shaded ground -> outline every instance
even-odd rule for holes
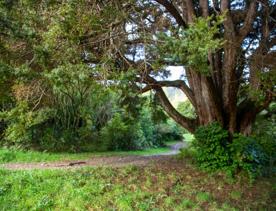
[[[103,166],[112,167],[119,167],[123,166],[132,165],[141,166],[146,165],[154,161],[160,161],[169,159],[170,155],[174,155],[178,153],[180,149],[186,146],[186,143],[182,142],[178,142],[170,146],[171,151],[167,153],[161,153],[153,155],[147,156],[118,156],[98,157],[94,157],[90,159],[82,160],[78,160],[70,161],[72,160],[64,161],[51,162],[35,163],[12,163],[4,164],[0,165],[0,167],[7,169],[16,170],[20,169],[24,170],[31,169],[47,169],[68,168],[72,168],[88,166],[95,167]]]

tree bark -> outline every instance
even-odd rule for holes
[[[276,52],[271,52],[270,49],[276,41],[275,38],[271,38],[271,32],[276,29],[274,20],[271,16],[273,10],[269,10],[270,6],[267,1],[260,1],[254,0],[246,2],[245,8],[231,11],[233,6],[230,0],[213,1],[212,8],[208,0],[199,0],[197,5],[191,0],[182,0],[182,15],[171,1],[155,0],[165,7],[170,14],[175,18],[180,27],[189,27],[194,21],[197,16],[207,17],[211,14],[217,15],[221,14],[225,14],[225,19],[219,37],[223,36],[225,42],[223,47],[216,52],[210,52],[206,61],[208,61],[211,69],[211,76],[206,76],[189,68],[185,68],[188,83],[180,80],[174,81],[146,81],[150,89],[154,89],[159,97],[162,105],[168,114],[181,125],[189,129],[189,131],[194,131],[197,126],[206,124],[217,121],[231,134],[240,132],[245,135],[250,135],[252,131],[252,127],[257,115],[261,110],[266,108],[275,97],[272,93],[274,88],[263,90],[266,94],[265,101],[259,104],[247,94],[243,96],[245,98],[242,103],[240,98],[241,84],[249,85],[257,91],[261,91],[262,83],[258,76],[265,68],[276,69],[273,60]],[[198,118],[195,122],[185,119],[173,108],[162,89],[163,86],[172,86],[181,89],[187,96],[195,108]],[[249,43],[247,49],[244,49],[244,41],[248,38],[255,40],[256,36],[251,34],[258,34],[259,44],[258,48],[252,50]],[[244,84],[244,73],[249,71],[249,82]],[[257,29],[256,16],[262,25]],[[250,49],[251,56],[245,56]],[[263,9],[258,11],[259,6]]]

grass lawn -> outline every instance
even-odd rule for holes
[[[124,211],[131,210],[198,210],[276,210],[275,199],[274,201],[276,186],[275,180],[264,179],[257,181],[254,185],[249,185],[247,181],[241,177],[234,181],[222,175],[209,175],[198,170],[187,162],[171,160],[165,160],[162,162],[154,163],[146,167],[139,167],[129,166],[121,168],[109,168],[105,167],[97,168],[88,168],[65,170],[48,170],[16,171],[0,170],[0,210],[6,211],[21,210],[114,210],[120,210]]]
[[[162,148],[155,148],[137,151],[123,151],[103,152],[99,152],[77,153],[49,153],[45,152],[27,151],[18,151],[6,149],[0,149],[0,163],[5,163],[18,162],[22,163],[27,162],[41,162],[54,161],[77,160],[83,160],[98,156],[112,156],[135,155],[151,155],[169,152],[170,151],[169,147],[164,147]]]

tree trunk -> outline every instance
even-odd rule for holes
[[[154,0],[165,7],[165,9],[180,27],[187,28],[194,23],[196,17],[207,17],[212,14],[215,17],[224,13],[225,17],[217,37],[225,38],[223,47],[216,52],[209,52],[206,61],[211,69],[210,76],[206,76],[198,71],[189,68],[185,68],[186,71],[187,81],[157,81],[151,78],[145,81],[149,88],[155,90],[160,99],[162,105],[167,113],[178,123],[192,132],[199,126],[208,124],[215,121],[219,122],[224,129],[228,130],[230,134],[239,133],[249,136],[252,132],[252,127],[258,113],[269,105],[275,96],[274,89],[274,85],[264,88],[258,74],[275,70],[275,52],[270,50],[276,44],[276,39],[270,35],[276,26],[272,19],[272,5],[267,1],[261,1],[253,0],[244,2],[244,9],[240,9],[238,5],[232,6],[238,3],[229,0],[213,1],[212,6],[208,0],[201,0],[197,2],[190,0],[183,0],[182,4],[172,3],[174,1],[164,0]],[[188,97],[195,109],[198,117],[195,121],[184,117],[173,108],[162,89],[163,86],[172,86],[181,89]],[[250,86],[255,91],[261,91],[266,100],[260,103],[260,99],[254,99],[249,92],[241,95],[240,91]],[[256,37],[259,44],[253,44],[256,43]],[[244,73],[247,73],[246,78]]]

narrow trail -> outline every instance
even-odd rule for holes
[[[180,149],[186,147],[186,142],[178,142],[170,147],[171,151],[166,153],[162,153],[153,155],[137,156],[117,156],[95,157],[88,159],[84,160],[68,161],[45,162],[39,163],[9,163],[0,165],[0,169],[1,168],[12,170],[21,170],[44,169],[67,169],[85,167],[121,167],[129,165],[143,166],[149,164],[153,162],[163,161],[171,158],[172,155],[178,154]]]

